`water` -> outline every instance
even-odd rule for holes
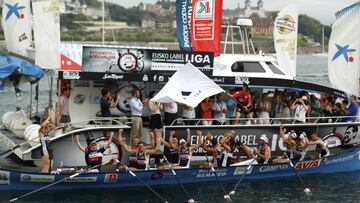
[[[232,202],[360,202],[360,198],[357,194],[360,183],[360,172],[350,173],[312,176],[305,177],[304,181],[311,190],[313,195],[309,197],[303,193],[301,184],[297,178],[292,178],[277,180],[255,181],[244,181],[239,188],[236,197]],[[90,202],[113,203],[123,202],[125,203],[140,202],[144,203],[161,202],[152,193],[145,189],[139,190],[119,191],[117,190],[93,191],[45,192],[41,192],[25,198],[17,202],[49,203],[47,202],[68,203]],[[298,59],[297,79],[302,81],[315,82],[329,87],[329,81],[327,75],[327,60],[325,57],[303,56],[299,56]],[[224,202],[222,193],[216,182],[207,184],[186,186],[189,193],[197,202]],[[155,188],[165,199],[171,202],[184,202],[185,198],[182,192],[178,186]],[[0,110],[0,115],[20,105],[16,101],[13,91],[9,89],[4,92],[0,92],[0,102],[2,106]],[[0,201],[7,201],[24,193],[0,193]],[[49,86],[46,78],[41,84],[41,98],[42,102],[46,103],[46,90]],[[28,102],[29,87],[24,87],[24,104]],[[225,185],[227,191],[232,190],[232,184]]]

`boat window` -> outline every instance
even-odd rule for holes
[[[275,74],[286,75],[272,63],[270,62],[266,62],[266,63],[273,73]]]
[[[250,72],[261,73],[265,73],[265,71],[263,67],[257,62],[235,62],[232,66],[231,68],[232,72]]]

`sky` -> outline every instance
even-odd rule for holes
[[[299,10],[300,14],[305,14],[315,18],[325,25],[331,25],[335,20],[335,13],[345,7],[350,5],[355,2],[360,0],[263,0],[264,4],[265,10],[270,11],[276,11],[280,10],[288,5],[292,3],[297,3],[299,6]],[[140,2],[147,3],[154,3],[158,0],[105,0],[110,1],[121,5],[127,7],[137,6]],[[223,0],[224,8],[236,8],[238,3],[240,2],[240,7],[243,7],[245,0]],[[258,0],[251,0],[253,6],[255,7]]]

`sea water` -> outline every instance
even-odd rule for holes
[[[273,180],[257,181],[243,181],[238,189],[232,202],[360,202],[360,198],[358,194],[358,188],[360,188],[360,172],[351,173],[320,175],[315,175],[303,177],[303,180],[313,193],[310,197],[306,195],[298,178],[290,178]],[[152,193],[144,188],[140,190],[104,190],[88,191],[46,192],[48,191],[36,193],[17,202],[23,202],[46,203],[50,202],[65,203],[78,203],[83,202],[90,203],[94,202],[105,203],[123,203],[138,202],[144,203],[161,202]],[[305,55],[298,57],[297,79],[302,81],[315,82],[326,86],[330,85],[327,74],[327,57]],[[185,186],[191,197],[198,202],[224,202],[222,191],[216,182],[206,184]],[[28,104],[29,87],[23,87],[23,103],[17,102],[12,90],[8,89],[0,93],[0,103],[2,104],[0,110],[0,115],[23,104]],[[186,198],[179,186],[155,187],[155,189],[169,202],[185,202]],[[40,100],[46,104],[48,95],[46,90],[49,89],[49,84],[46,78],[41,81],[41,87]],[[0,202],[7,201],[24,193],[12,192],[0,193]],[[234,184],[225,184],[226,191],[230,191]]]

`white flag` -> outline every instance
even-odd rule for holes
[[[4,0],[3,4],[2,19],[3,26],[6,45],[8,51],[15,53],[20,55],[27,56],[27,49],[31,48],[32,44],[32,38],[30,20],[30,1],[26,0]]]
[[[224,90],[216,84],[199,70],[190,63],[187,63],[174,74],[167,83],[160,91],[151,101],[163,103],[176,102],[184,104],[191,107],[195,107],[203,100],[208,97],[215,95],[219,93],[224,92]]]
[[[334,25],[333,23],[331,36],[329,42],[328,67],[329,79],[334,88],[336,88],[352,94],[358,95],[359,91],[360,49],[360,31],[359,27],[360,23],[360,1],[336,13],[337,19]]]
[[[33,0],[34,26],[34,37],[36,53],[35,59],[35,63],[40,66],[44,68],[53,69],[60,69],[60,15],[59,6],[60,2],[57,0]]]
[[[285,8],[279,12],[276,18],[274,28],[274,44],[279,65],[284,71],[293,77],[296,77],[296,70],[297,48],[298,22],[298,11],[297,6],[294,4]]]

